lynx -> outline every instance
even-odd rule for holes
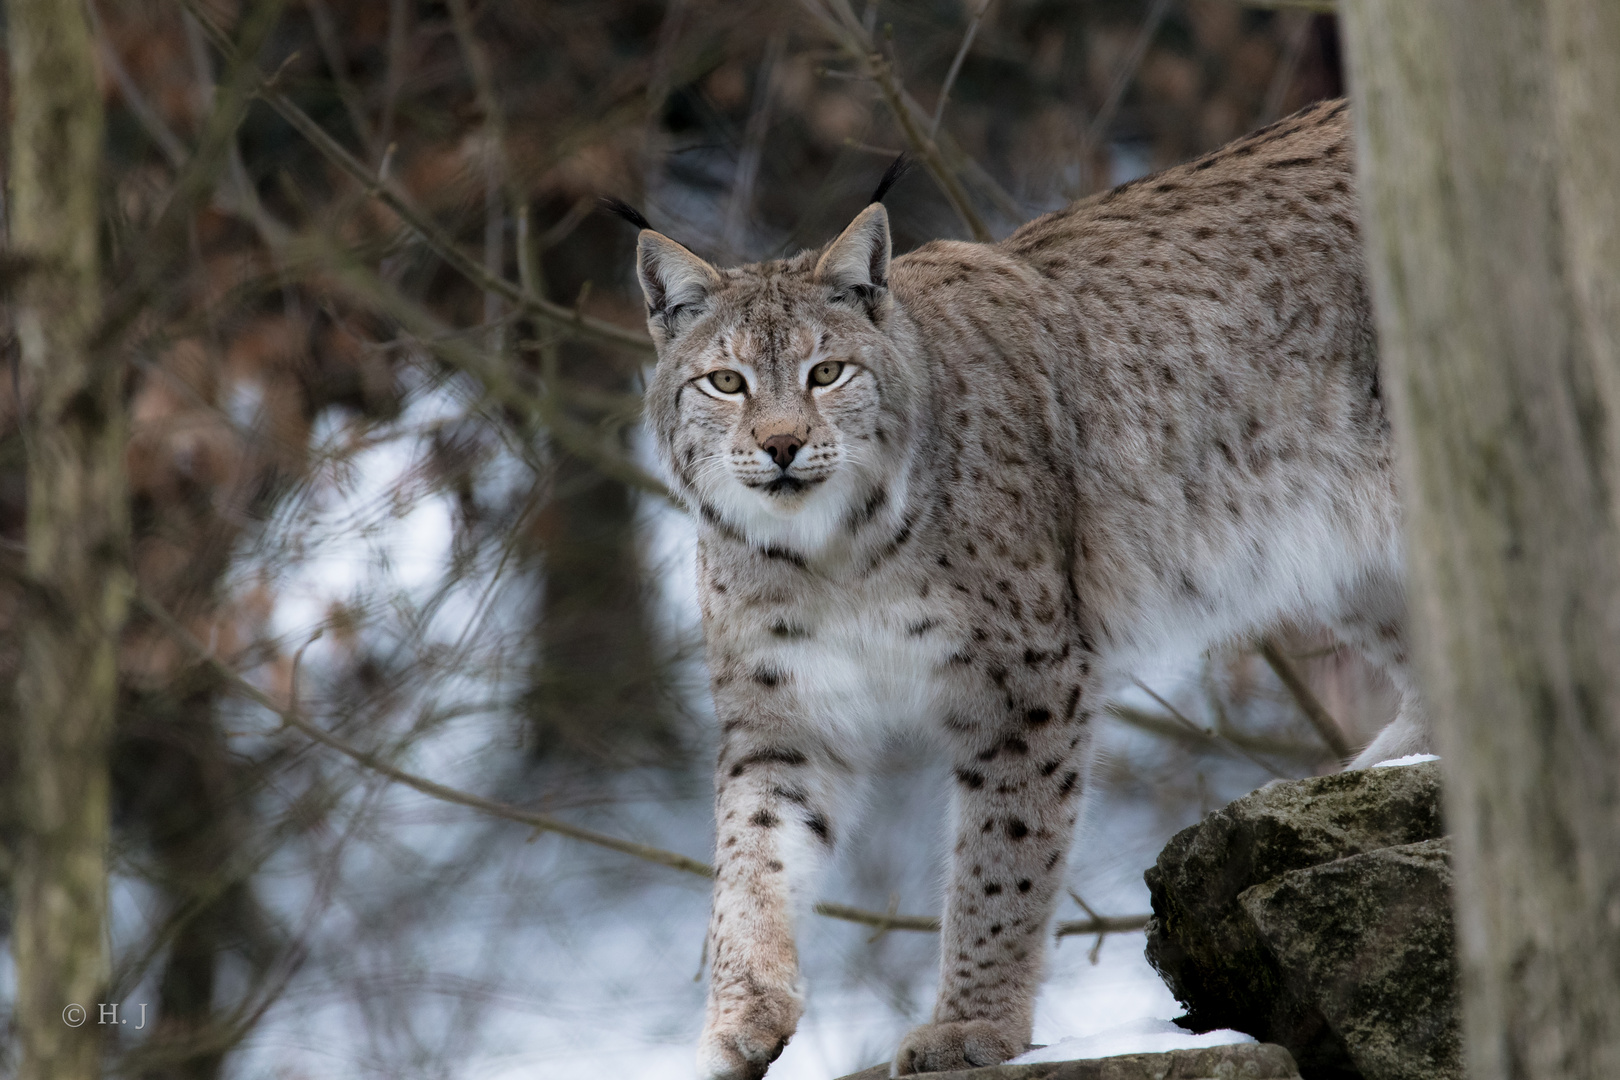
[[[904,1038],[892,1066],[897,1075],[999,1063],[1027,1048],[1047,935],[1087,774],[1093,719],[1113,686],[1154,653],[1205,649],[1290,616],[1329,624],[1387,669],[1406,698],[1401,714],[1359,761],[1421,749],[1426,740],[1406,670],[1399,508],[1361,255],[1345,102],[1319,104],[1202,158],[1038,218],[996,244],[936,241],[893,260],[886,210],[876,199],[823,251],[721,270],[650,228],[638,236],[638,272],[659,357],[646,404],[672,482],[702,523],[697,558],[706,648],[721,736],[716,782],[716,870],[708,952],[713,968],[698,1062],[708,1078],[760,1078],[791,1036],[804,1006],[793,932],[818,866],[844,842],[861,770],[882,740],[907,729],[934,735],[954,764],[953,849],[945,898],[939,991],[932,1021]]]

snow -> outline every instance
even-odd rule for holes
[[[1370,767],[1374,768],[1401,767],[1427,762],[1439,760],[1438,755],[1421,753],[1386,760],[1378,762]]]
[[[1013,1059],[1010,1064],[1069,1061],[1133,1054],[1156,1053],[1256,1042],[1252,1036],[1229,1029],[1221,1029],[1199,1034],[1190,1033],[1166,1018],[1141,1018],[1088,1036],[1064,1038],[1055,1043],[1028,1052]]]

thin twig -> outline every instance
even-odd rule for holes
[[[875,944],[888,934],[893,928],[892,922],[885,921],[883,925],[876,929],[872,935],[867,938],[867,944]],[[890,894],[888,905],[885,910],[885,920],[892,920],[898,911],[899,903],[899,895],[896,891]]]
[[[1244,748],[1222,738],[1219,734],[1204,729],[1188,718],[1170,702],[1140,680],[1132,679],[1133,683],[1146,693],[1189,731],[1206,737],[1216,743],[1229,746],[1239,754],[1278,778],[1286,778],[1286,774],[1264,759]]]
[[[1278,17],[1286,26],[1284,48],[1266,95],[1257,126],[1266,126],[1282,115],[1288,92],[1291,88],[1307,43],[1314,16],[1307,12],[1289,11]]]
[[[538,832],[551,832],[700,876],[713,877],[713,871],[707,864],[683,855],[590,830],[556,818],[441,785],[398,768],[371,753],[354,746],[303,718],[296,704],[283,705],[233,670],[152,598],[141,591],[137,598],[141,606],[168,634],[239,693],[275,714],[283,723],[315,741],[341,753],[369,769],[431,797],[529,826]]]
[[[1060,921],[1054,928],[1054,936],[1058,938],[1072,935],[1122,933],[1142,930],[1151,918],[1151,914],[1143,914],[1120,916],[1096,916],[1082,920]]]
[[[285,725],[376,773],[431,797],[530,827],[536,834],[548,832],[625,854],[697,876],[713,878],[713,868],[702,861],[673,852],[587,829],[557,818],[439,784],[395,766],[375,754],[359,748],[302,717],[297,700],[282,704],[243,677],[214,653],[143,589],[135,596],[139,605],[160,627],[233,690],[271,712]],[[868,910],[831,902],[819,902],[813,909],[817,914],[882,929],[933,932],[940,930],[939,918]],[[1053,930],[1058,937],[1074,934],[1127,932],[1142,929],[1149,915],[1134,915],[1061,922]]]
[[[1154,0],[1126,59],[1117,72],[1104,102],[1083,135],[1080,151],[1080,159],[1088,174],[1091,157],[1105,136],[1114,119],[1169,8],[1171,0]]]
[[[386,315],[437,357],[478,379],[492,398],[536,418],[564,448],[590,461],[600,473],[680,507],[680,502],[664,484],[601,438],[598,431],[570,416],[563,407],[554,379],[541,391],[529,391],[516,384],[511,367],[485,351],[464,344],[461,337],[372,271],[334,248],[322,237],[305,236],[286,246],[294,254],[294,264],[315,262],[326,267],[326,282],[368,309]]]
[[[370,170],[251,65],[243,63],[243,69],[250,74],[260,97],[326,158],[360,184],[362,192],[387,206],[417,233],[425,244],[450,266],[480,288],[496,291],[528,314],[562,331],[625,349],[644,356],[653,353],[652,342],[643,331],[632,330],[536,296],[525,294],[520,286],[504,278],[489,274],[479,262],[460,249],[455,240],[422,212],[390,182]],[[213,45],[233,63],[238,63],[235,47],[195,0],[181,0],[201,26]]]
[[[1190,730],[1169,716],[1117,703],[1109,703],[1105,711],[1120,721],[1157,736],[1182,740],[1200,746],[1227,749],[1222,743],[1254,753],[1288,757],[1313,762],[1325,759],[1328,753],[1315,741],[1307,742],[1267,738],[1219,727],[1213,732],[1197,729]]]
[[[907,142],[922,161],[975,240],[987,243],[993,237],[954,172],[944,160],[937,141],[924,130],[922,118],[903,90],[891,62],[877,50],[869,34],[846,0],[826,0],[826,7],[814,0],[808,0],[808,7],[849,57],[876,86],[899,126]]]
[[[742,240],[751,212],[764,143],[769,131],[777,67],[785,50],[786,34],[778,30],[768,39],[757,76],[754,98],[747,121],[724,218],[720,247],[727,257],[738,258],[744,255]]]
[[[955,174],[944,161],[937,141],[929,138],[921,130],[916,116],[906,101],[889,61],[874,53],[867,57],[868,68],[909,143],[922,157],[926,166],[976,241],[989,242],[993,237],[982,218],[974,207]]]
[[[1299,10],[1324,14],[1334,14],[1338,9],[1337,0],[1234,0],[1239,6],[1251,8],[1274,10]]]
[[[963,39],[942,84],[937,104],[928,131],[928,137],[935,140],[942,120],[950,92],[968,54],[981,22],[992,0],[982,0],[971,18]]]
[[[375,157],[381,150],[366,114],[359,94],[346,72],[346,61],[340,37],[326,0],[308,0],[308,6],[318,42],[327,66],[332,75],[336,89],[359,139],[369,156]]]
[[[491,278],[502,277],[504,262],[504,224],[500,196],[504,190],[507,211],[515,217],[526,207],[526,201],[515,187],[505,148],[505,121],[495,89],[492,66],[486,50],[476,34],[466,0],[447,0],[457,40],[472,79],[484,126],[483,166],[485,182],[485,224],[483,270]],[[501,322],[501,299],[493,289],[484,290],[484,323],[488,329],[490,351],[498,354],[504,351],[504,327]]]
[[[130,325],[147,312],[156,292],[165,284],[173,263],[173,253],[182,248],[196,209],[217,191],[221,177],[230,167],[236,132],[250,106],[250,83],[263,77],[233,61],[210,98],[211,107],[194,150],[179,171],[154,224],[143,237],[141,249],[131,265],[121,271],[122,283],[106,295],[100,320],[87,345],[97,353],[119,342]],[[285,0],[261,0],[248,8],[238,24],[243,44],[241,50],[221,31],[214,29],[234,57],[238,51],[251,55],[262,45],[278,21]]]
[[[377,138],[380,149],[379,172],[386,172],[381,167],[393,145],[393,131],[399,95],[404,85],[404,68],[408,43],[405,24],[409,14],[409,0],[389,0],[388,59],[384,82],[382,106]]]
[[[178,170],[186,164],[190,154],[182,140],[176,135],[142,93],[138,85],[123,64],[111,38],[106,32],[95,3],[87,2],[85,6],[93,36],[98,40],[104,67],[114,80],[125,106],[145,130],[173,167]]]
[[[1313,693],[1305,680],[1272,639],[1266,638],[1260,642],[1259,652],[1287,689],[1304,715],[1338,759],[1345,760],[1351,756],[1351,749],[1342,729]]]
[[[1099,962],[1100,952],[1106,936],[1106,933],[1099,932],[1095,942],[1087,954],[1089,963],[1094,966]],[[1083,911],[1095,921],[1101,918],[1083,899],[1073,888],[1068,890],[1068,894]]]

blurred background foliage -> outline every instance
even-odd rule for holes
[[[766,258],[825,242],[858,210],[881,170],[903,148],[923,162],[888,198],[900,252],[936,237],[1001,236],[1043,211],[1196,155],[1343,88],[1335,21],[1319,4],[1250,6],[1230,0],[448,0],[310,0],[250,3],[91,0],[109,123],[104,207],[108,303],[118,308],[133,425],[128,453],[140,602],[126,635],[115,763],[114,955],[119,1001],[148,1003],[149,1025],[108,1038],[112,1074],[198,1080],[230,1075],[461,1075],[490,1038],[540,1076],[548,1056],[488,1017],[495,1012],[567,1022],[567,1054],[595,1044],[686,1046],[695,1032],[703,883],[668,898],[668,869],[524,831],[410,794],[281,720],[246,688],[370,755],[470,791],[702,857],[706,850],[707,700],[691,591],[690,525],[663,495],[638,419],[649,354],[633,272],[633,230],[595,207],[605,193],[639,204],[659,229],[722,262]],[[1114,876],[1090,880],[1083,848],[1075,881],[1120,915],[1144,903],[1137,875],[1167,833],[1266,778],[1331,768],[1333,752],[1252,642],[1151,672],[1114,709],[1087,842]],[[904,747],[882,765],[870,842],[828,882],[828,898],[881,910],[932,912],[938,801],[927,761]],[[932,938],[847,926],[820,963],[878,996],[886,1032],[926,1009]],[[1387,686],[1313,627],[1274,640],[1345,742],[1365,741],[1391,711]],[[0,540],[13,555],[21,540],[23,488],[17,378],[0,381]],[[673,988],[634,1039],[604,1004],[640,980]],[[0,582],[0,666],[10,677],[21,598]],[[842,1067],[885,1054],[881,1034],[825,1050]],[[656,963],[618,939],[668,947]],[[519,988],[511,968],[540,972]]]

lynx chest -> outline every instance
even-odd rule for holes
[[[734,595],[739,590],[711,591],[705,599],[705,638],[716,694],[753,696],[761,707],[783,709],[836,735],[864,742],[900,730],[918,728],[938,718],[942,700],[953,684],[951,658],[958,652],[962,637],[960,614],[939,589],[888,580],[868,582],[788,581],[750,595]]]

